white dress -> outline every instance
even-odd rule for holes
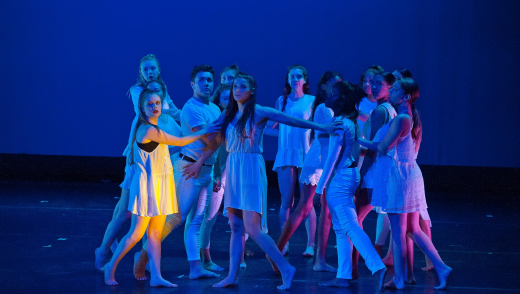
[[[232,208],[249,211],[254,211],[261,214],[262,222],[262,230],[267,231],[267,181],[265,163],[262,155],[263,149],[263,135],[265,128],[260,129],[254,126],[252,135],[250,131],[250,122],[247,123],[245,128],[247,136],[246,139],[237,134],[235,127],[238,119],[236,117],[228,126],[226,130],[226,151],[229,153],[227,158],[226,165],[225,193],[224,208]]]
[[[181,136],[181,129],[177,122],[169,115],[161,115],[161,117],[159,118],[157,126],[166,133],[179,137]],[[128,165],[128,162],[125,168],[125,176],[124,181],[119,185],[123,189],[130,189],[130,187],[135,170]],[[173,163],[178,157],[178,152],[181,148],[177,146],[169,146],[171,149],[171,158]],[[134,148],[134,154],[136,151],[135,146]]]
[[[380,162],[381,168],[387,171],[387,173],[380,173],[383,177],[379,179],[384,185],[387,194],[382,193],[383,198],[382,201],[384,210],[389,213],[408,213],[423,210],[427,207],[425,196],[423,176],[416,160],[415,148],[410,129],[406,136],[399,138],[398,143],[393,149],[388,152],[386,156],[382,156]]]
[[[384,137],[388,131],[390,122],[397,114],[394,108],[393,108],[389,102],[385,102],[377,107],[381,107],[385,108],[387,116],[386,115],[385,120],[386,124],[378,130],[372,141],[376,142],[380,142]],[[376,157],[374,160],[372,165],[366,173],[363,179],[361,187],[364,188],[369,188],[374,189],[374,178],[377,177],[375,173],[377,166],[377,162],[378,158]],[[371,129],[371,116],[364,126],[363,135],[366,138],[370,139]],[[379,204],[375,206],[380,206]]]
[[[303,167],[305,156],[309,150],[310,146],[310,130],[306,129],[293,127],[282,124],[279,124],[278,150],[274,164],[273,169],[275,171],[284,166],[288,166]],[[310,95],[304,95],[303,97],[294,102],[288,98],[284,113],[288,115],[307,120],[311,117],[312,107],[315,97]],[[277,101],[279,110],[281,110],[283,105],[283,95]]]
[[[309,150],[305,158],[300,178],[300,183],[311,185],[317,185],[322,174],[324,165],[327,158],[329,142],[329,137],[319,139],[318,137],[322,132],[315,130],[315,137]],[[314,122],[321,124],[327,124],[331,122],[334,114],[331,109],[326,107],[324,103],[318,105],[314,114]]]
[[[134,142],[134,163],[131,167],[135,172],[131,182],[128,210],[137,215],[147,217],[151,217],[159,215],[167,215],[179,212],[175,190],[174,181],[173,170],[168,149],[168,145],[160,144],[151,152],[144,151]]]

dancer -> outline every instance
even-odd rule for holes
[[[372,85],[372,94],[377,101],[378,105],[372,112],[369,118],[363,128],[363,136],[372,140],[381,128],[391,120],[396,115],[395,111],[388,102],[388,92],[396,78],[390,73],[386,72],[377,73],[373,76]],[[369,212],[376,206],[371,203],[372,199],[373,187],[372,183],[374,175],[373,175],[377,162],[376,160],[377,152],[368,150],[364,157],[363,164],[360,169],[360,173],[362,181],[359,191],[356,193],[355,202],[359,225],[363,229],[363,221]],[[353,264],[352,274],[354,280],[359,277],[358,272],[358,266],[359,254],[356,247],[353,251],[352,265]],[[378,254],[383,249],[381,244],[378,249]]]
[[[219,136],[206,136],[199,140],[182,147],[175,165],[175,184],[176,192],[180,200],[181,219],[176,215],[168,215],[162,235],[162,240],[168,236],[172,230],[185,221],[184,241],[190,267],[189,279],[210,278],[218,277],[219,275],[205,269],[202,265],[200,255],[200,232],[206,209],[210,204],[213,179],[212,166],[216,160],[215,152],[220,142],[213,139]],[[191,75],[191,84],[193,91],[193,97],[188,100],[183,108],[181,116],[181,127],[183,135],[188,135],[203,129],[219,117],[220,111],[216,105],[210,102],[210,96],[213,89],[214,71],[212,67],[207,65],[194,66]],[[143,242],[143,249],[134,256],[134,274],[137,280],[145,278],[145,268],[148,261],[147,244]]]
[[[232,85],[232,83],[236,75],[238,74],[239,70],[238,66],[235,64],[232,65],[227,67],[223,69],[220,75],[221,81],[220,79],[221,84]]]
[[[225,287],[237,285],[240,259],[243,251],[243,244],[244,232],[247,231],[250,236],[272,260],[273,265],[279,268],[284,283],[277,289],[284,290],[289,289],[296,269],[288,263],[277,248],[273,240],[261,229],[261,217],[267,213],[267,181],[264,161],[261,154],[263,150],[262,143],[264,129],[269,120],[297,127],[314,128],[329,133],[335,129],[334,124],[325,126],[290,116],[274,109],[257,105],[256,100],[257,87],[256,82],[252,77],[244,73],[239,73],[234,80],[229,103],[225,113],[219,119],[223,124],[221,135],[226,141],[226,148],[229,153],[226,166],[226,187],[225,204],[231,224],[230,259],[230,267],[228,276],[220,282],[213,285],[215,287]]]
[[[359,250],[372,274],[376,274],[379,284],[379,292],[384,291],[383,284],[387,269],[372,245],[370,240],[358,223],[358,219],[353,198],[360,181],[360,174],[357,165],[360,149],[359,144],[355,142],[356,134],[358,110],[356,108],[364,94],[361,88],[348,82],[339,82],[334,86],[331,94],[325,102],[326,106],[332,109],[336,122],[341,122],[343,129],[336,131],[331,135],[329,149],[323,172],[317,187],[315,199],[321,196],[328,181],[332,177],[326,196],[332,219],[333,227],[336,233],[336,238],[338,254],[338,270],[336,278],[321,285],[336,287],[349,287],[348,279],[352,279],[351,267],[352,243]],[[334,176],[333,169],[337,169]]]
[[[147,89],[141,92],[138,103],[139,111],[139,119],[134,130],[130,155],[130,165],[135,171],[132,181],[130,192],[130,197],[128,209],[132,212],[132,222],[130,230],[120,242],[110,262],[105,265],[105,284],[110,285],[117,285],[114,276],[118,263],[123,257],[142,237],[146,231],[149,241],[149,249],[151,257],[151,275],[150,286],[155,287],[161,286],[168,287],[176,287],[176,285],[164,280],[161,275],[160,268],[161,244],[160,236],[167,215],[178,212],[177,200],[173,187],[174,182],[172,168],[167,145],[185,145],[199,139],[204,135],[219,130],[214,124],[200,131],[184,137],[177,137],[164,132],[157,126],[164,99],[155,91]]]
[[[130,185],[134,172],[127,163],[125,167],[125,178],[123,182],[120,186],[122,188],[120,198],[114,210],[112,219],[108,225],[106,230],[104,236],[101,246],[95,250],[95,268],[102,271],[110,249],[114,252],[117,247],[117,242],[114,242],[126,222],[130,220],[131,214],[127,209]],[[140,93],[147,84],[155,80],[164,87],[163,92],[168,102],[169,97],[160,74],[160,69],[158,60],[152,53],[142,58],[140,62],[137,83],[128,90],[133,101],[136,116],[133,120],[129,138],[129,142],[123,153],[128,159],[133,131],[137,122],[139,113],[139,107],[138,102]],[[172,104],[163,104],[164,114],[169,107],[176,107]],[[171,114],[177,115],[176,111]]]
[[[279,129],[278,150],[274,164],[273,170],[277,172],[278,178],[278,183],[281,195],[281,204],[279,215],[281,230],[283,231],[286,221],[288,220],[290,211],[294,203],[294,193],[304,161],[306,155],[310,147],[310,130],[295,128],[285,125],[281,125]],[[312,107],[315,97],[310,95],[307,71],[302,65],[292,65],[287,71],[284,90],[284,95],[279,97],[276,103],[276,109],[296,117],[306,120],[310,119],[311,115]],[[310,213],[307,215],[305,223],[308,238],[307,241],[307,247],[304,253],[314,251],[315,244],[314,243],[316,228],[316,216],[314,207],[311,207]],[[283,251],[284,256],[289,249],[289,243],[287,242]],[[272,122],[267,126],[270,128],[275,128],[278,122]],[[304,189],[300,184],[300,192]]]
[[[300,179],[300,183],[303,187],[300,199],[296,207],[285,224],[277,243],[277,247],[282,250],[302,221],[310,213],[313,203],[313,198],[316,190],[316,186],[321,176],[327,155],[329,140],[329,135],[317,131],[310,134],[315,137],[304,161]],[[330,93],[334,84],[343,80],[341,73],[331,71],[327,71],[321,77],[317,87],[317,93],[312,108],[312,118],[314,122],[321,124],[326,124],[332,121],[333,112],[323,104],[328,93]],[[316,271],[323,271],[336,272],[336,269],[326,263],[325,258],[326,248],[330,231],[331,222],[331,218],[326,201],[325,195],[323,193],[320,217],[318,224],[318,242],[317,255],[313,269]],[[303,256],[313,256],[314,252],[313,247],[308,247]]]
[[[420,210],[420,216],[419,220],[421,229],[432,241],[431,226],[432,226],[430,217],[427,208],[425,208]],[[393,246],[392,238],[390,235],[390,245],[386,255],[383,259],[383,262],[388,266],[393,266],[393,256],[392,258]],[[398,78],[402,77],[413,78],[412,73],[408,70],[404,68],[400,68],[391,73],[398,79]],[[414,253],[413,248],[413,244],[410,238],[407,238],[407,248],[410,249],[407,253],[407,257],[408,263],[413,265],[413,257]],[[424,271],[430,271],[433,269],[433,265],[430,259],[425,255],[426,266],[421,268]],[[383,240],[383,245],[387,235],[380,235],[382,236],[378,236],[378,240]],[[389,223],[388,217],[385,213],[385,223],[388,222]],[[378,225],[380,220],[378,217]]]
[[[416,162],[416,158],[422,138],[422,129],[420,117],[414,105],[419,96],[419,88],[415,81],[409,78],[400,78],[393,86],[390,96],[390,101],[397,109],[398,114],[391,123],[387,134],[381,142],[371,141],[358,137],[358,141],[369,149],[378,151],[383,155],[379,163],[381,172],[374,187],[376,190],[383,189],[381,193],[375,193],[382,196],[383,207],[388,213],[392,228],[394,247],[394,263],[395,277],[384,286],[391,289],[404,289],[405,281],[413,279],[413,276],[405,277],[406,241],[406,234],[412,234],[414,240],[419,247],[431,260],[438,274],[440,285],[435,289],[445,289],[447,285],[447,279],[452,269],[443,262],[432,242],[419,227],[419,211],[426,206],[423,177],[419,167]]]

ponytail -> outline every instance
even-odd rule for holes
[[[414,104],[411,105],[413,120],[413,126],[411,132],[412,137],[415,147],[415,153],[417,154],[419,150],[422,139],[422,124],[419,111],[416,109]]]

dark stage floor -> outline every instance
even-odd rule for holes
[[[273,273],[264,255],[253,241],[248,241],[248,247],[255,251],[256,255],[246,260],[248,267],[240,272],[240,286],[229,289],[214,289],[210,286],[219,279],[189,280],[187,276],[189,268],[182,239],[183,229],[177,229],[162,245],[162,276],[180,286],[175,289],[155,289],[150,287],[148,281],[135,281],[132,272],[132,257],[136,247],[121,261],[116,274],[118,286],[106,286],[103,281],[103,275],[94,269],[94,249],[100,245],[105,228],[110,219],[121,189],[114,183],[12,182],[0,182],[0,244],[1,248],[0,293],[207,293],[268,293],[277,291],[276,286],[281,284],[281,278]],[[520,293],[520,229],[519,197],[496,195],[482,196],[441,193],[427,193],[429,211],[433,221],[433,240],[443,259],[453,269],[447,293]],[[364,264],[360,264],[360,279],[353,282],[349,289],[331,289],[318,286],[319,282],[334,278],[334,273],[317,273],[312,270],[313,259],[300,256],[305,247],[306,234],[303,224],[291,240],[290,253],[286,259],[298,269],[290,293],[376,293],[375,281]],[[212,237],[212,253],[215,263],[228,267],[229,229],[226,218],[219,216]],[[417,248],[414,269],[418,285],[405,287],[404,293],[434,293],[433,287],[438,283],[436,272],[423,272],[419,269],[424,265],[424,257]],[[270,188],[268,233],[276,240],[279,235],[278,220],[279,190]],[[365,229],[372,240],[375,234],[376,214],[371,212],[365,221]],[[334,233],[331,232],[327,259],[330,264],[337,265]],[[390,267],[387,281],[394,275]]]

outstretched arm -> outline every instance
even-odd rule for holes
[[[327,125],[327,126],[319,124],[313,122],[290,116],[280,111],[276,110],[272,108],[259,106],[258,105],[256,110],[259,116],[267,119],[273,121],[295,127],[319,130],[326,133],[332,133],[338,127],[334,127],[342,123],[338,123],[331,125]]]
[[[202,138],[204,135],[220,131],[220,125],[212,124],[207,127],[192,134],[183,137],[179,137],[171,135],[163,131],[159,131],[151,126],[140,126],[137,135],[137,140],[143,143],[147,143],[151,141],[154,141],[162,144],[178,146],[184,146]]]

